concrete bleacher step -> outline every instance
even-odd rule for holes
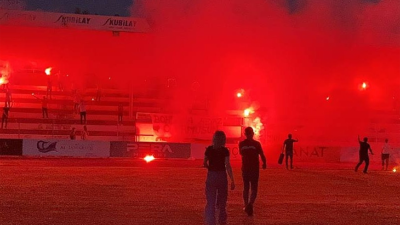
[[[91,98],[87,97],[87,99],[85,96],[84,100],[86,105],[104,105],[117,106],[121,104],[125,106],[129,106],[129,99],[113,98],[104,98],[100,101],[96,101]],[[13,102],[14,101],[19,100],[16,102],[23,103],[34,103],[41,104],[43,96],[41,95],[36,95],[39,99],[36,98],[31,95],[16,96],[12,95]],[[51,104],[66,104],[71,105],[73,104],[73,100],[72,98],[68,98],[61,96],[54,96],[50,99],[48,99],[48,103]],[[154,103],[138,103],[136,104],[149,105],[154,105]],[[0,101],[5,101],[5,96],[0,96]]]
[[[87,105],[86,108],[88,112],[97,112],[93,114],[117,114],[118,110],[118,106],[107,106],[91,105]],[[13,102],[12,105],[11,111],[18,112],[24,111],[25,113],[25,109],[32,109],[36,110],[38,109],[42,110],[42,105],[38,103],[27,103]],[[60,104],[53,104],[49,103],[48,106],[48,110],[54,110],[52,109],[65,111],[65,113],[71,113],[73,110],[73,104],[62,105]],[[160,107],[150,107],[134,105],[133,110],[135,111],[158,112],[160,109]],[[129,111],[129,107],[125,106],[124,107],[124,112],[126,115]]]
[[[41,120],[50,121],[53,123],[64,123],[62,122],[55,122],[65,120],[72,121],[80,121],[80,115],[71,113],[69,114],[56,114],[49,110],[48,113],[48,118],[43,118],[42,112],[40,111],[30,113],[16,112],[9,112],[9,121],[12,120],[19,121],[17,122],[34,123],[41,122]],[[89,124],[90,123],[99,123],[103,122],[105,124],[114,124],[118,121],[118,116],[116,115],[93,114],[88,113],[86,117]],[[135,122],[128,117],[124,115],[123,120],[129,122]]]
[[[111,99],[109,98],[104,100],[98,101],[87,100],[85,103],[87,107],[99,108],[103,107],[115,110],[122,103],[124,107],[129,107],[129,100],[121,99]],[[13,105],[21,106],[25,106],[25,104],[29,104],[29,107],[37,106],[41,107],[42,102],[41,99],[37,99],[32,97],[20,98],[16,98],[13,95]],[[65,105],[73,107],[74,103],[72,99],[64,99],[61,98],[57,99],[48,99],[48,105],[56,106],[59,105]],[[138,102],[134,100],[132,104],[136,107],[159,107],[163,104],[156,102],[150,102],[140,101]],[[5,96],[0,97],[0,101],[5,101]]]
[[[7,129],[4,128],[0,130],[1,135],[2,134],[17,134],[24,135],[28,134],[45,135],[62,135],[69,136],[69,135],[71,131],[69,130],[41,130],[33,129],[35,130],[21,129],[11,129],[7,128]],[[91,131],[89,130],[90,137],[91,136],[116,136],[131,135],[131,136],[135,135],[135,131]],[[80,130],[76,133],[80,134]]]
[[[82,98],[87,105],[113,105],[117,106],[121,104],[125,105],[125,106],[129,105],[129,98],[123,98],[107,97],[101,98],[101,101],[96,101],[96,99],[90,96],[86,97]],[[30,94],[12,94],[12,99],[18,99],[18,102],[27,103],[34,103],[39,102],[40,104],[42,100],[44,95],[35,95],[37,98]],[[71,104],[73,103],[73,99],[72,97],[64,96],[53,96],[47,100],[49,103],[58,104]],[[5,101],[5,94],[0,94],[0,99],[1,101]]]
[[[57,130],[55,131],[62,130],[71,130],[72,127],[75,127],[77,129],[83,129],[83,125],[79,123],[65,123],[61,124],[43,123],[21,123],[11,122],[7,124],[7,129],[22,130]],[[87,128],[90,130],[95,131],[103,131],[105,130],[111,132],[131,132],[136,130],[135,125],[131,123],[131,124],[126,123],[123,125],[114,125],[92,124],[87,124]]]
[[[2,137],[6,139],[42,139],[46,140],[51,139],[70,139],[69,135],[50,135],[30,134],[6,134],[2,133]],[[132,135],[121,135],[119,136],[90,136],[89,135],[88,140],[94,140],[105,141],[103,140],[112,141],[135,141],[136,136]],[[78,134],[76,140],[81,140],[81,138]],[[0,132],[1,134],[1,129]]]
[[[19,118],[11,117],[8,119],[8,123],[20,123],[20,124],[24,123],[28,124],[30,123],[39,124],[43,123],[44,124],[80,124],[80,117],[74,117],[77,119],[62,119],[48,118],[44,119],[40,113],[40,116],[32,118]],[[87,117],[87,125],[116,125],[117,123],[117,117],[115,117],[115,120],[105,120],[103,115],[100,119],[96,119],[95,117]],[[129,126],[133,126],[135,123],[135,121],[129,120],[126,117],[123,121],[123,124]],[[49,116],[50,118],[50,113]]]
[[[14,108],[10,108],[10,114],[13,113],[13,114],[18,113],[25,113],[29,114],[33,113],[38,114],[42,114],[42,108],[27,108],[18,107]],[[48,110],[49,116],[50,114],[59,115],[73,115],[73,109],[68,110],[62,109],[53,108],[49,107]],[[103,111],[97,110],[91,110],[87,109],[87,114],[94,115],[106,115],[108,116],[113,115],[118,116],[118,114],[117,110],[112,111],[108,111],[102,110]],[[128,111],[124,110],[124,115],[128,115]]]
[[[160,89],[154,89],[146,87],[139,87],[132,90],[122,89],[113,89],[107,88],[101,89],[101,93],[107,96],[112,97],[128,97],[131,92],[137,98],[143,98],[164,99],[168,96],[164,94],[160,95]],[[45,95],[47,91],[47,86],[22,85],[13,85],[15,84],[9,86],[11,91],[17,93],[23,93],[30,94],[33,92],[40,94]],[[73,91],[68,89],[63,90],[65,91],[60,91],[55,84],[52,88],[52,93],[56,95],[67,95],[72,96]],[[83,95],[87,94],[90,95],[97,95],[97,88],[88,88],[83,90],[78,90],[79,93]]]
[[[47,94],[47,86],[42,86],[20,85],[10,85],[10,90],[14,93],[18,93],[31,94],[32,92],[36,94],[45,95]],[[127,90],[113,89],[101,89],[101,93],[110,97],[129,97],[129,93]],[[53,86],[52,89],[52,95],[64,95],[73,96],[73,92],[71,90],[67,90],[61,91],[55,86]],[[80,95],[92,95],[96,96],[97,94],[97,89],[96,89],[90,88],[92,89],[79,90]]]
[[[28,109],[18,108],[12,108],[9,112],[9,118],[42,118],[42,108],[37,108],[33,109],[33,108]],[[87,118],[91,117],[91,120],[117,120],[118,115],[116,111],[99,111],[87,110]],[[64,110],[48,108],[48,114],[50,119],[57,119],[68,118],[68,119],[75,118],[80,118],[80,115],[76,113],[72,110]],[[156,113],[161,110],[157,108],[147,108],[145,112],[152,113]],[[125,109],[123,116],[125,120],[129,118],[129,113]],[[135,112],[144,110],[144,108],[134,108]]]

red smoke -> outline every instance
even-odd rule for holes
[[[354,139],[357,133],[364,135],[371,135],[371,119],[378,117],[377,110],[392,110],[394,97],[399,99],[400,73],[399,61],[400,49],[400,6],[396,0],[375,2],[358,0],[298,1],[297,8],[289,9],[288,1],[263,1],[259,0],[245,1],[208,1],[201,0],[193,1],[177,0],[173,1],[143,0],[133,6],[133,14],[149,17],[153,27],[152,38],[153,55],[149,64],[157,65],[152,71],[155,76],[173,76],[184,86],[189,82],[198,81],[202,89],[212,99],[210,111],[217,114],[231,108],[240,108],[238,101],[233,99],[237,88],[244,88],[251,103],[240,110],[257,103],[259,110],[264,112],[263,121],[265,128],[273,136],[269,139],[274,142],[276,138],[284,138],[286,133],[292,132],[305,139],[323,144],[330,144],[331,139],[338,140]],[[192,97],[183,91],[176,98],[176,103],[190,102]],[[360,92],[357,87],[365,81],[372,85],[364,92]],[[330,96],[330,100],[326,102],[326,96]]]
[[[145,87],[142,93],[151,88],[159,90],[158,95],[170,97],[172,101],[165,105],[165,110],[184,114],[197,103],[207,101],[208,113],[214,115],[226,115],[226,110],[236,110],[240,116],[245,108],[252,107],[259,113],[265,128],[270,136],[268,140],[279,142],[290,132],[304,141],[317,141],[321,144],[330,144],[330,139],[339,140],[355,139],[357,134],[370,135],[370,119],[377,117],[376,110],[392,110],[393,98],[400,99],[400,22],[400,5],[397,0],[388,0],[375,3],[363,0],[305,0],[293,1],[277,0],[273,1],[257,0],[246,1],[238,0],[170,0],[137,0],[132,8],[132,16],[145,16],[153,29],[149,34],[132,34],[120,33],[120,37],[114,37],[110,32],[61,29],[15,27],[0,26],[0,59],[35,63],[37,67],[54,67],[66,72],[84,85],[92,85],[96,82],[117,87],[126,87],[129,79],[138,87]],[[370,87],[361,92],[357,87],[365,81]],[[246,94],[241,98],[236,97],[237,89],[244,89]],[[166,92],[159,87],[169,85],[175,87]],[[288,2],[298,2],[292,6]]]

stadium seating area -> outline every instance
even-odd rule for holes
[[[83,127],[80,122],[80,115],[74,111],[73,95],[71,91],[52,91],[52,98],[48,103],[48,119],[42,118],[42,102],[39,98],[46,95],[47,86],[33,86],[11,85],[12,101],[11,108],[9,113],[8,126],[0,131],[3,138],[47,138],[68,139],[72,127],[76,127],[78,139]],[[135,112],[160,112],[160,100],[154,99],[144,96],[136,96],[132,99],[133,107],[131,113],[129,106],[131,100],[128,91],[111,89],[102,90],[102,96],[100,101],[95,101],[96,89],[88,89],[81,93],[86,104],[87,114],[87,125],[91,140],[135,140]],[[118,124],[118,104],[124,104],[124,114],[122,124]],[[4,103],[5,99],[5,90],[1,90],[0,94],[0,98]],[[33,94],[38,97],[34,98]]]

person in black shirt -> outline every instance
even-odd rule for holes
[[[289,169],[288,164],[288,159],[290,156],[290,168],[293,169],[293,142],[298,142],[297,138],[296,140],[292,139],[292,134],[288,134],[288,139],[285,140],[283,144],[282,154],[285,150],[285,156],[286,168]]]
[[[216,225],[215,214],[215,209],[218,208],[219,210],[219,224],[225,225],[227,220],[226,205],[228,193],[228,187],[227,172],[231,180],[231,190],[234,190],[235,186],[232,170],[230,163],[230,155],[229,150],[225,147],[226,139],[225,133],[221,131],[216,131],[213,137],[213,145],[206,148],[204,160],[203,164],[208,170],[206,184],[206,195],[207,203],[205,209],[205,219],[207,225]]]
[[[251,217],[253,213],[253,205],[255,201],[257,194],[258,190],[259,170],[259,155],[261,158],[263,163],[261,168],[266,169],[266,158],[263,152],[260,142],[253,140],[254,132],[251,127],[247,127],[245,130],[246,139],[239,143],[239,150],[242,157],[242,176],[244,185],[243,196],[245,208],[244,209],[246,213]],[[249,200],[249,191],[251,185],[251,195]]]
[[[365,166],[363,172],[363,173],[367,173],[368,168],[369,164],[369,162],[368,149],[370,152],[372,156],[373,154],[372,150],[370,146],[367,142],[368,142],[368,138],[366,137],[365,136],[363,142],[360,141],[360,137],[358,135],[358,141],[360,145],[359,156],[359,162],[356,166],[355,169],[356,173],[358,169],[361,164],[365,161]]]

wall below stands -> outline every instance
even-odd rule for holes
[[[0,155],[26,156],[37,157],[94,157],[99,158],[116,157],[141,158],[147,155],[152,155],[156,158],[201,159],[204,157],[204,152],[207,145],[203,144],[180,143],[158,142],[138,142],[116,141],[69,140],[57,139],[48,140],[44,139],[0,139]],[[344,147],[303,146],[295,148],[294,160],[301,162],[323,163],[358,162],[358,149],[356,146],[350,147]],[[270,152],[268,149],[264,150],[269,163],[276,164],[279,156],[279,151]],[[394,147],[392,150],[390,159],[392,164],[400,164],[400,148]],[[237,145],[228,145],[231,155],[231,160],[239,160],[241,159]],[[378,163],[381,159],[380,151],[377,148],[374,155],[370,157],[371,161]]]

